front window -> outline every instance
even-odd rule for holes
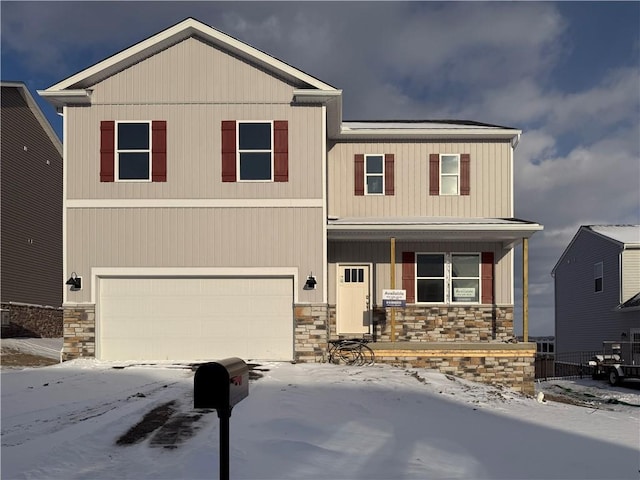
[[[594,291],[597,293],[603,291],[603,263],[599,262],[594,265]]]
[[[451,259],[451,280],[452,302],[458,302],[475,303],[479,302],[480,272],[480,258],[478,254],[452,254]]]
[[[444,254],[416,254],[416,260],[417,264],[416,268],[417,286],[417,302],[436,303],[440,303],[444,302],[445,294],[445,258]]]
[[[479,253],[436,253],[422,253],[416,255],[416,290],[418,303],[480,303],[480,270],[481,262]]]
[[[366,155],[365,158],[366,194],[370,195],[375,194],[384,194],[384,162],[383,155]]]
[[[117,122],[116,145],[116,178],[120,181],[151,181],[151,161],[150,122]]]
[[[238,162],[239,180],[244,181],[269,181],[273,180],[273,143],[272,122],[238,122]]]
[[[440,195],[459,195],[460,158],[459,155],[447,154],[440,155]]]

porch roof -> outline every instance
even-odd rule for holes
[[[530,238],[535,232],[543,230],[543,226],[535,222],[512,218],[469,218],[447,217],[348,217],[344,218],[329,218],[327,226],[329,240],[384,240],[394,237],[399,240],[442,241],[478,241],[501,242],[505,248],[511,248],[521,242],[523,238]]]

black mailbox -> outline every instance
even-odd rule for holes
[[[230,412],[235,405],[248,396],[249,368],[243,360],[235,357],[200,365],[197,369],[194,378],[194,408],[209,408],[218,410],[219,417],[221,412]]]

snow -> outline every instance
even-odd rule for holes
[[[14,350],[23,353],[54,359],[60,360],[63,343],[63,338],[3,338],[1,341],[2,349]]]
[[[423,369],[405,369],[382,365],[356,367],[316,364],[263,363],[254,371],[264,377],[250,381],[249,396],[234,408],[230,421],[230,470],[232,479],[527,479],[542,478],[573,479],[638,478],[640,462],[639,427],[640,389],[617,390],[627,405],[584,407],[526,397],[508,390],[475,383]],[[152,435],[133,445],[116,445],[117,440],[154,408],[175,400],[176,415],[193,415],[193,369],[186,365],[166,363],[153,365],[108,362],[86,359],[40,368],[2,371],[2,451],[2,479],[218,479],[219,421],[215,412],[207,413],[183,431],[183,440],[164,449]],[[542,392],[554,385],[569,389],[570,381],[539,384]]]

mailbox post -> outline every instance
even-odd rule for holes
[[[220,480],[229,480],[229,420],[232,409],[235,405],[248,396],[248,366],[244,361],[238,358],[228,358],[223,360],[202,364],[197,368],[194,378],[194,408],[216,409],[220,422]]]

